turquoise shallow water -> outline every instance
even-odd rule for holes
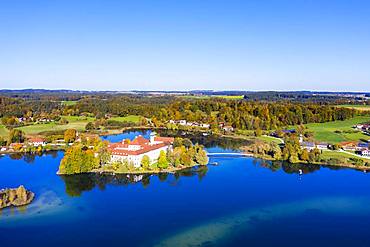
[[[0,216],[0,232],[1,246],[212,246],[370,246],[370,237],[367,233],[370,226],[370,174],[350,169],[335,169],[328,167],[273,164],[250,158],[232,157],[213,157],[210,162],[216,162],[220,165],[192,169],[169,175],[137,176],[112,176],[84,175],[62,177],[55,175],[63,152],[58,152],[37,156],[1,156],[0,161],[0,188],[17,186],[23,184],[36,193],[36,199],[32,204],[24,208],[2,210]],[[207,146],[208,151],[234,151],[212,145]],[[136,133],[128,133],[123,135],[108,137],[108,139],[128,137],[132,138]],[[298,175],[299,168],[303,170],[304,175]]]

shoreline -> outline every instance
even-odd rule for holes
[[[81,174],[98,174],[115,175],[119,174],[120,175],[132,175],[157,174],[165,173],[168,174],[172,174],[179,171],[185,170],[190,168],[208,166],[208,163],[207,165],[203,165],[195,164],[195,165],[180,167],[174,167],[171,169],[159,170],[148,170],[128,171],[124,172],[109,170],[95,169],[91,171],[82,173],[72,174],[66,174],[57,172],[56,174],[60,176],[65,176]]]
[[[97,134],[100,136],[117,135],[122,134],[126,131],[145,130],[167,130],[171,131],[172,130],[165,127],[137,126],[132,126],[130,127],[125,127],[121,129],[114,130],[110,130]],[[359,170],[363,170],[370,171],[370,167],[364,165],[360,166],[348,163],[329,164],[324,162],[315,162],[313,163],[299,162],[295,164],[301,164],[316,165],[337,167],[354,169]],[[123,172],[103,171],[92,171],[92,173],[105,173],[128,174],[150,174],[167,173],[171,173],[188,168],[191,168],[195,166],[191,166],[187,167],[180,168],[168,170],[142,171],[130,171],[122,173]],[[254,141],[259,138],[252,136],[245,136],[238,134],[211,133],[210,136],[221,138],[226,138],[238,140],[250,141]],[[270,157],[263,157],[257,154],[246,152],[245,153],[242,149],[238,149],[249,157],[251,157],[268,161],[284,161],[282,160],[276,160]],[[36,154],[37,152],[11,151],[0,151],[0,155],[8,155],[20,153],[23,154]],[[189,133],[209,133],[209,131],[199,130],[194,129],[192,130],[182,130]],[[65,151],[65,147],[61,147],[53,149],[43,150],[42,153],[46,152],[55,151]],[[60,174],[56,173],[59,175],[66,175],[64,174]],[[181,129],[176,131],[182,131]]]

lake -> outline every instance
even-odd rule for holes
[[[16,187],[22,184],[36,194],[35,202],[25,207],[0,210],[0,246],[178,246],[356,246],[370,246],[370,236],[368,232],[370,225],[370,174],[350,169],[281,163],[273,163],[246,157],[211,157],[210,162],[218,162],[217,166],[200,167],[186,170],[173,174],[134,176],[119,175],[115,176],[90,174],[63,177],[55,174],[64,152],[55,152],[37,156],[6,155],[0,157],[0,188]],[[229,149],[226,142],[219,145],[214,141],[203,140],[208,152],[235,152],[235,146],[231,143]],[[105,138],[112,141],[119,141],[126,137],[131,139],[138,134],[149,135],[150,131],[145,132],[131,132]],[[300,168],[304,174],[299,175]]]

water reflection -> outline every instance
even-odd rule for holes
[[[9,158],[13,160],[22,160],[28,164],[33,164],[36,158],[37,157],[41,157],[44,155],[49,155],[53,158],[55,158],[58,156],[58,152],[61,152],[59,151],[44,151],[46,152],[41,152],[23,153],[12,153],[8,155]],[[2,157],[6,157],[6,155],[2,156],[0,156],[0,158]]]
[[[272,172],[283,171],[284,173],[291,174],[308,174],[313,173],[320,170],[322,168],[327,168],[331,170],[344,170],[349,169],[354,170],[353,168],[325,165],[310,164],[294,163],[290,163],[286,161],[269,161],[258,159],[254,159],[253,162],[254,165],[259,167],[268,169],[272,171]],[[362,170],[358,170],[356,171],[362,172]]]
[[[169,182],[173,185],[177,184],[181,177],[190,177],[197,176],[200,180],[204,178],[209,168],[205,166],[198,167],[181,170],[173,174],[164,173],[154,174],[114,174],[116,175],[108,174],[98,174],[92,173],[88,174],[66,175],[60,176],[65,184],[65,190],[68,195],[72,197],[76,197],[80,196],[84,192],[93,190],[94,188],[98,188],[103,191],[105,190],[107,185],[120,186],[127,186],[135,184],[141,184],[143,188],[147,188],[150,184],[152,179],[154,179],[156,176],[160,182]]]

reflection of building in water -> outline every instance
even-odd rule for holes
[[[161,151],[167,152],[168,148],[172,148],[172,144],[174,141],[174,137],[156,137],[154,131],[151,135],[149,140],[139,135],[131,142],[124,140],[122,142],[114,143],[109,144],[108,148],[111,153],[111,162],[128,162],[132,164],[136,167],[140,167],[142,159],[145,155],[148,156],[151,164],[155,163],[157,160]]]
[[[143,175],[134,175],[134,182],[138,182],[142,180],[143,179]]]

